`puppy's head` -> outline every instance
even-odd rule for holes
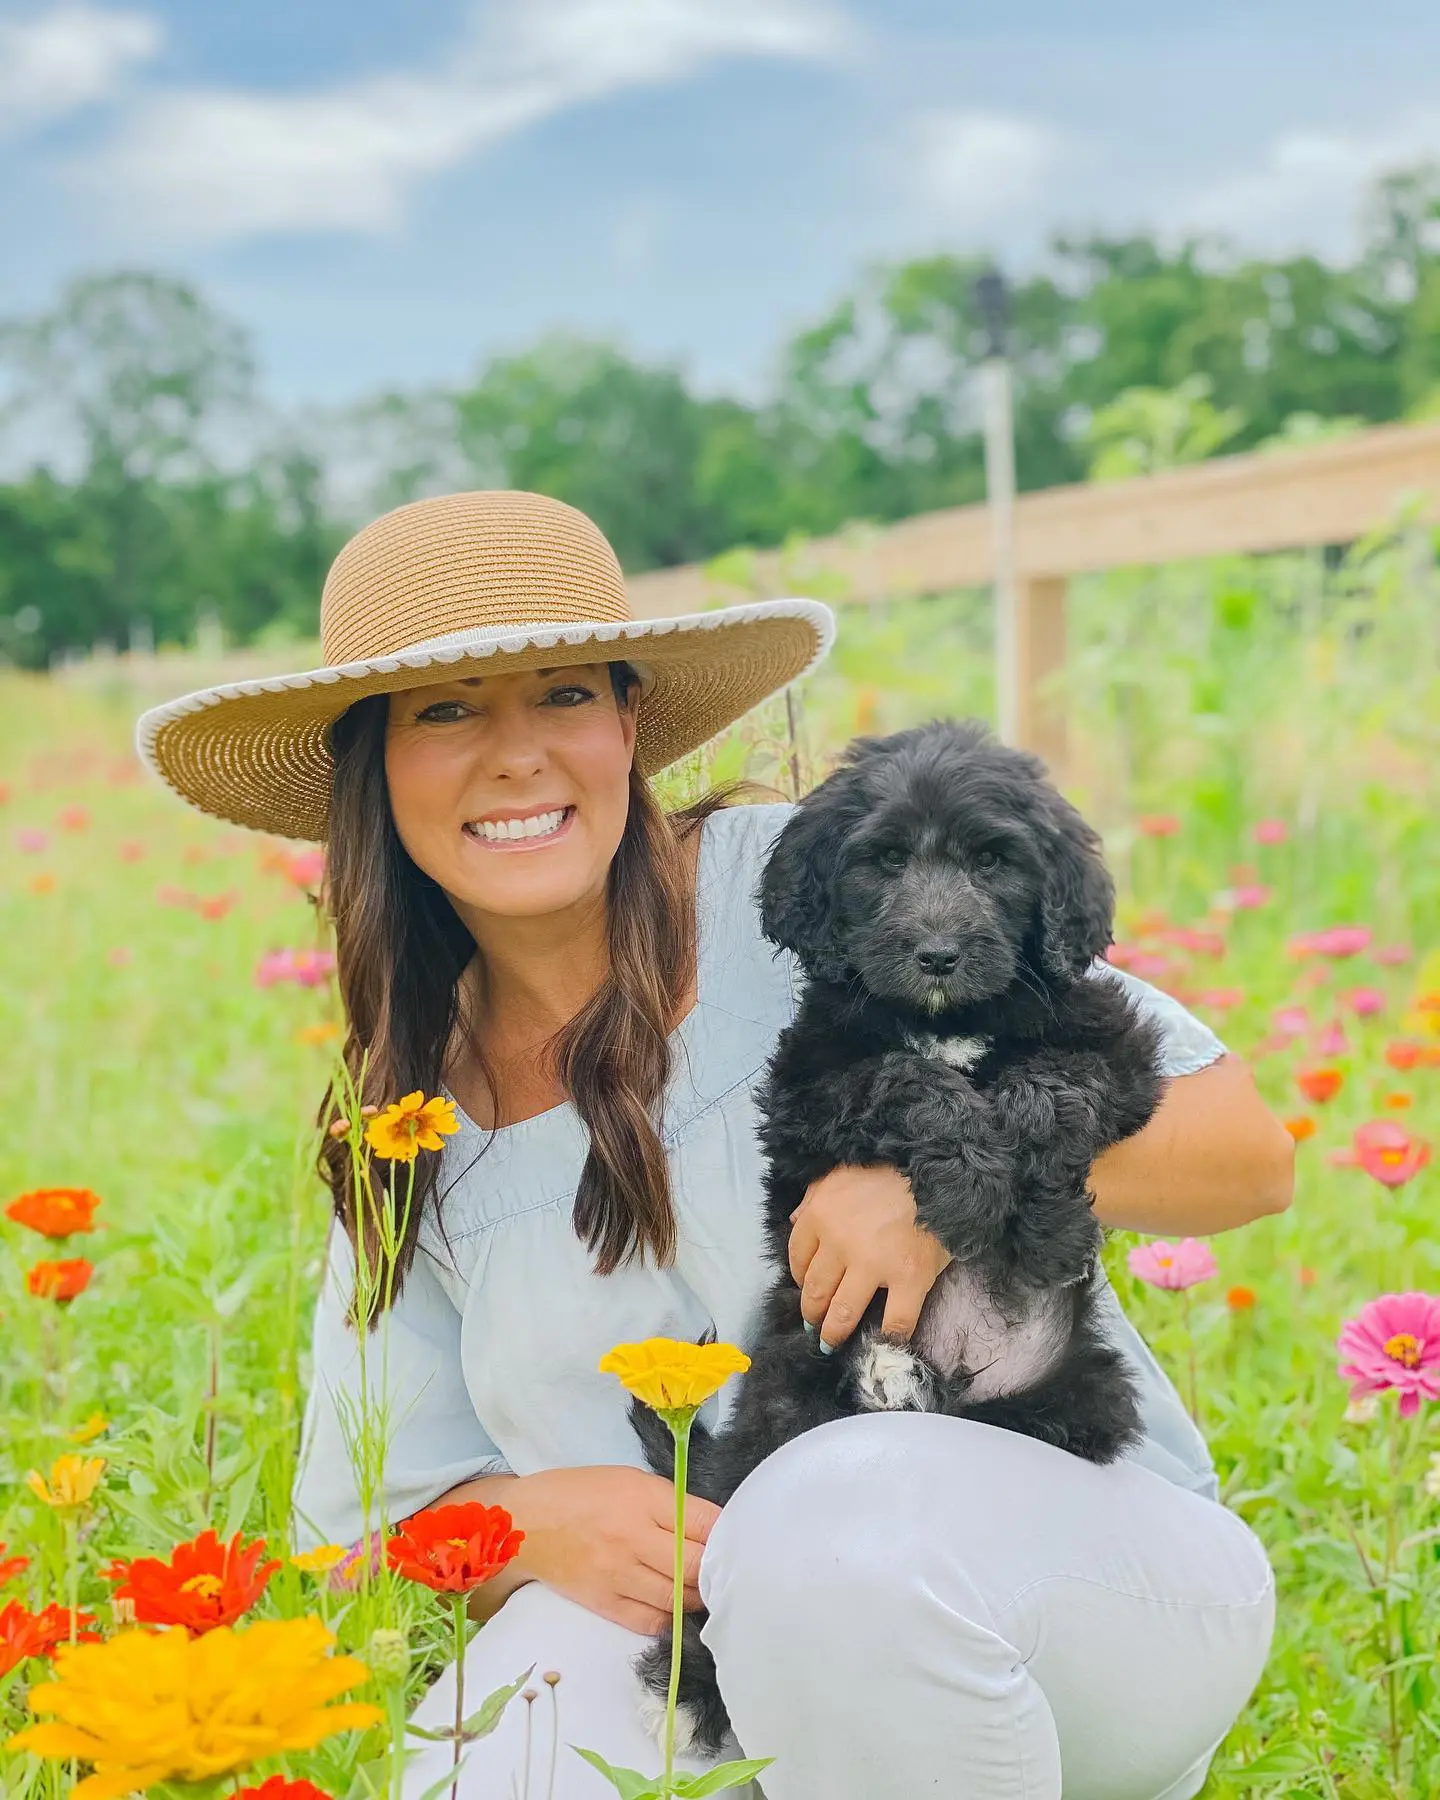
[[[910,1012],[933,1016],[996,998],[1028,968],[1047,981],[1075,979],[1111,941],[1113,890],[1094,831],[1048,782],[1038,758],[997,744],[982,725],[937,723],[888,737],[856,740],[832,775],[802,802],[776,842],[761,887],[762,922],[767,937],[794,952],[808,972],[824,980],[860,980],[871,995]]]

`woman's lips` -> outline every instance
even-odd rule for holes
[[[462,832],[472,844],[486,851],[505,852],[521,852],[550,846],[566,835],[572,824],[576,809],[572,805],[559,809],[552,809],[560,814],[560,822],[552,828],[541,832],[527,830],[524,834],[487,837],[481,834],[476,822],[467,822],[462,828]],[[540,813],[530,817],[543,819],[551,815]],[[521,824],[530,824],[528,819]]]

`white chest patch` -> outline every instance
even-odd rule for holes
[[[963,1072],[968,1072],[976,1066],[991,1047],[991,1039],[977,1036],[941,1036],[931,1033],[907,1033],[907,1045],[913,1053],[940,1061]]]

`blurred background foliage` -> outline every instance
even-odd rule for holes
[[[534,487],[575,503],[598,520],[631,572],[980,499],[984,466],[972,373],[986,343],[972,292],[980,261],[938,256],[866,269],[825,318],[800,331],[778,354],[771,394],[757,403],[693,393],[680,368],[636,364],[616,345],[555,336],[484,364],[467,386],[374,396],[349,407],[286,416],[265,400],[246,333],[186,284],[137,270],[79,278],[42,314],[0,326],[0,660],[35,669],[97,644],[192,643],[200,626],[228,644],[280,644],[314,634],[318,592],[331,556],[358,521],[411,498],[465,486]],[[1021,488],[1116,477],[1268,444],[1304,443],[1373,422],[1440,416],[1440,168],[1391,174],[1372,191],[1362,248],[1351,265],[1243,259],[1216,242],[1060,238],[1014,292],[1017,460]],[[1287,613],[1323,605],[1308,565],[1281,561]],[[1165,704],[1135,687],[1123,738],[1136,739],[1139,710]],[[1107,660],[1150,652],[1106,640]]]

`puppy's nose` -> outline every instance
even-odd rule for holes
[[[940,938],[929,938],[920,942],[915,949],[915,957],[922,969],[929,975],[940,977],[947,975],[953,970],[959,959],[959,949],[953,942]]]

